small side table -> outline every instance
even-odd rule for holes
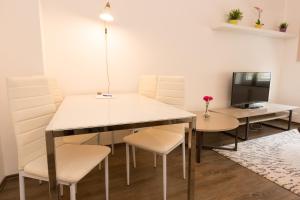
[[[208,149],[219,149],[237,151],[238,139],[238,133],[239,121],[235,118],[222,114],[218,113],[210,112],[210,116],[209,118],[205,118],[203,112],[193,112],[197,115],[196,130],[197,134],[196,135],[196,141],[198,150],[197,151],[197,162],[200,163],[201,157],[201,151],[203,148]],[[213,146],[203,145],[203,134],[206,133],[218,132],[231,131],[231,130],[235,130],[235,147],[233,148],[229,148]]]

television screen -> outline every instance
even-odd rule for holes
[[[234,74],[233,72],[232,90],[231,106],[240,106],[252,104],[262,102],[267,102],[269,99],[269,94],[271,78],[271,73],[269,72],[236,72]]]

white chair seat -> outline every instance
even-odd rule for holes
[[[56,161],[57,177],[60,182],[76,183],[80,180],[87,174],[96,166],[103,160],[107,157],[110,152],[110,148],[104,146],[94,145],[78,145],[66,144],[61,146],[56,149]],[[41,177],[48,179],[48,174],[47,159],[46,154],[28,163],[24,168],[24,172],[31,175]]]
[[[163,199],[166,200],[167,198],[167,155],[178,146],[181,145],[182,147],[183,175],[184,180],[186,176],[185,147],[184,124],[175,124],[171,125],[158,126],[151,128],[144,129],[136,134],[130,135],[125,137],[124,140],[126,144],[126,163],[127,185],[131,184],[130,183],[130,146],[132,146],[133,159],[134,169],[136,165],[135,147],[154,152],[154,167],[156,167],[156,154],[161,154],[163,161]],[[182,109],[184,106],[184,77],[164,76],[159,76],[157,81],[157,76],[152,76],[154,77],[143,78],[144,82],[140,82],[141,84],[140,89],[140,93],[149,97],[155,97],[159,101]]]
[[[98,133],[94,133],[96,134],[87,134],[81,135],[67,136],[63,137],[63,142],[67,144],[82,144],[90,140],[98,135]]]
[[[146,150],[161,154],[167,154],[181,143],[182,143],[183,139],[184,139],[184,135],[180,134],[174,134],[174,132],[169,131],[160,129],[158,128],[148,128],[144,129],[141,129],[138,133],[129,135],[125,137],[124,136],[124,141],[130,145]]]

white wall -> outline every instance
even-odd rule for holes
[[[291,104],[293,105],[300,106],[300,91],[299,93],[300,79],[299,75],[300,73],[300,60],[298,56],[300,52],[300,44],[298,38],[296,39],[288,40],[285,45],[285,60],[282,66],[282,70],[280,83],[281,83],[280,87],[279,98],[280,102],[287,104]],[[290,24],[289,31],[300,34],[300,15],[299,11],[300,5],[300,0],[287,0],[286,15],[287,22]],[[294,120],[300,123],[300,109],[294,113]]]
[[[40,30],[38,6],[38,0],[28,0],[24,1],[16,0],[0,0],[0,22],[1,26],[0,28],[1,32],[0,39],[0,54],[1,56],[0,63],[0,132],[1,142],[0,147],[2,148],[1,152],[3,153],[3,162],[1,160],[0,163],[4,164],[4,174],[7,175],[17,173],[17,157],[16,144],[12,126],[8,109],[7,95],[6,90],[6,77],[11,76],[19,76],[37,74],[43,74],[43,66],[41,46]],[[0,167],[0,178],[1,176],[1,165]]]
[[[252,25],[256,19],[256,14],[253,6],[259,5],[265,8],[263,20],[267,28],[276,28],[283,17],[284,0],[227,0],[193,0],[189,1],[175,0],[158,1],[136,0],[125,1],[121,0],[111,0],[115,21],[111,27],[110,48],[111,74],[112,90],[117,92],[136,91],[139,74],[156,74],[185,75],[187,83],[187,109],[203,109],[202,96],[209,94],[215,96],[214,107],[229,105],[230,95],[230,82],[233,71],[271,71],[273,75],[271,98],[275,100],[279,83],[280,66],[283,60],[284,41],[255,36],[212,31],[211,26],[224,20],[226,12],[232,8],[241,8],[245,14],[243,24]],[[99,90],[105,90],[105,74],[103,36],[103,26],[98,16],[105,3],[104,0],[97,0],[87,2],[83,0],[42,0],[42,15],[45,52],[46,73],[51,76],[57,77],[67,94],[87,92],[95,92]]]

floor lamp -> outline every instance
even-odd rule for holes
[[[110,80],[108,55],[108,26],[114,19],[111,13],[111,9],[110,2],[107,0],[105,7],[101,14],[99,16],[100,19],[104,22],[105,26],[105,60],[106,64],[107,82],[107,93],[98,93],[97,96],[99,98],[112,98],[113,96],[110,92]]]
[[[111,13],[111,8],[109,0],[107,0],[105,7],[101,14],[100,13],[99,18],[104,22],[105,28],[105,59],[106,63],[107,81],[107,85],[108,83],[107,89],[107,93],[98,93],[96,98],[104,99],[108,99],[113,97],[113,96],[110,92],[110,80],[109,71],[108,52],[108,25],[115,20]],[[115,134],[111,133],[111,140],[112,152],[112,156],[114,153],[114,135]]]

